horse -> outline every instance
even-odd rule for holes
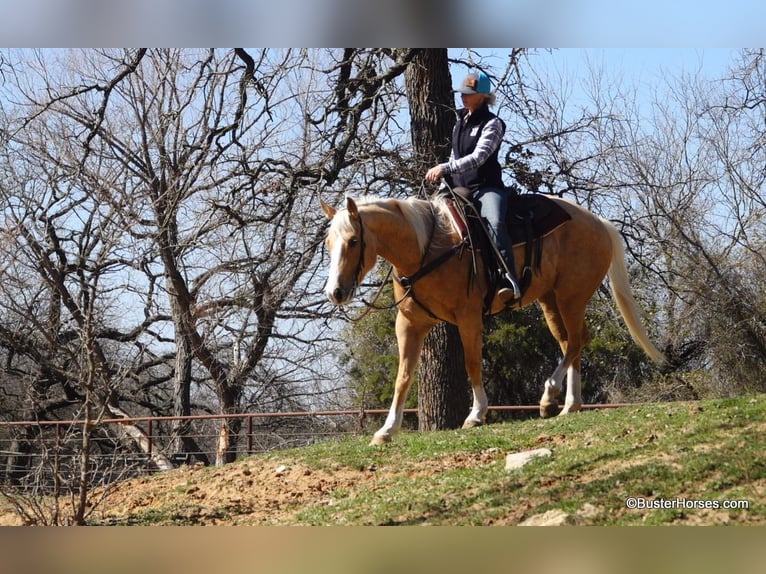
[[[384,424],[374,433],[371,445],[389,443],[401,427],[404,406],[426,335],[440,320],[456,324],[464,349],[465,368],[471,383],[474,402],[462,428],[471,428],[485,424],[488,402],[482,380],[483,318],[486,312],[497,313],[509,302],[493,297],[489,311],[484,300],[491,287],[478,260],[479,271],[468,281],[475,262],[458,248],[463,239],[451,221],[444,199],[404,199],[363,197],[356,200],[346,196],[345,207],[337,209],[320,200],[321,206],[330,221],[325,243],[331,259],[324,293],[334,305],[343,306],[353,299],[363,279],[381,257],[392,265],[394,273],[394,294],[397,310],[395,326],[399,355],[399,361],[393,399]],[[661,364],[666,360],[648,337],[629,283],[621,234],[613,224],[569,200],[551,197],[571,218],[544,237],[540,261],[521,300],[512,303],[520,307],[539,302],[549,329],[558,342],[564,356],[545,383],[539,406],[542,418],[581,411],[581,353],[591,339],[585,321],[586,305],[607,275],[618,308],[633,339],[654,362]],[[516,245],[514,249],[517,277],[522,270],[524,245]],[[560,413],[558,401],[565,375],[567,380],[565,401]]]

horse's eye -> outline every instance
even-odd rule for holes
[[[359,242],[358,238],[354,237],[352,237],[348,240],[348,244],[350,247],[354,247],[359,244]]]

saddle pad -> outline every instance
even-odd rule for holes
[[[527,225],[525,221],[531,214],[531,224],[534,231],[533,236],[544,236],[550,233],[571,219],[570,215],[558,204],[545,195],[532,193],[515,195],[509,198],[508,213],[506,221],[511,240],[514,246],[526,243],[529,238]]]

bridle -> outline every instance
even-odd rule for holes
[[[362,297],[360,299],[366,307],[365,311],[358,316],[353,318],[348,316],[345,312],[347,318],[353,321],[360,320],[373,310],[389,310],[396,307],[410,295],[411,287],[406,291],[403,297],[389,305],[379,306],[376,303],[389,279],[393,271],[393,266],[390,266],[386,276],[382,282],[371,302],[369,302]],[[352,287],[356,292],[361,282],[361,277],[364,265],[364,259],[366,251],[366,242],[364,236],[365,227],[360,212],[357,216],[360,229],[359,232],[359,238],[360,252],[359,257],[354,275],[354,282]]]
[[[405,291],[401,298],[388,305],[380,306],[375,304],[393,271],[393,266],[389,267],[388,273],[371,302],[361,298],[367,309],[357,317],[351,320],[358,321],[373,310],[389,310],[399,306],[404,300],[410,297],[434,319],[443,320],[432,312],[429,308],[416,298],[413,290],[415,282],[435,270],[447,261],[462,251],[467,245],[465,241],[454,245],[449,249],[431,261],[426,264],[426,259],[433,241],[437,224],[437,217],[434,211],[433,203],[429,201],[432,218],[432,224],[427,245],[422,256],[420,267],[414,274],[407,276],[400,276],[394,273],[394,280],[398,282]],[[364,264],[364,258],[366,250],[366,243],[364,237],[364,225],[361,214],[358,212],[360,255],[355,271],[353,287],[355,291],[359,286]]]

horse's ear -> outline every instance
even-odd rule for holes
[[[337,211],[336,209],[325,202],[320,198],[320,204],[323,210],[329,219],[333,219]]]
[[[348,211],[351,218],[356,220],[359,219],[359,213],[358,208],[355,202],[352,198],[347,196],[346,199],[346,207]]]

